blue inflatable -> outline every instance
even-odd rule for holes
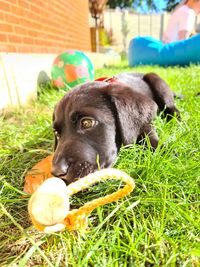
[[[129,50],[128,54],[129,66],[146,65],[175,66],[173,65],[186,66],[192,63],[195,64],[200,63],[200,34],[192,37],[188,39],[167,44],[164,44],[160,41],[154,38],[150,37],[138,37],[134,38],[130,41]]]

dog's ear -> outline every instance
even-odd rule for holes
[[[113,84],[108,85],[107,92],[110,98],[112,110],[116,119],[117,129],[121,137],[121,144],[126,145],[136,142],[136,141],[142,130],[145,125],[151,123],[152,119],[156,116],[157,110],[157,106],[155,102],[148,97],[137,92],[135,92],[130,88],[122,84]]]

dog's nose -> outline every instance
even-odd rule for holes
[[[52,168],[51,172],[53,176],[54,175],[56,177],[61,177],[66,175],[68,170],[69,166],[66,162],[65,160],[61,160],[58,164],[58,161],[55,165],[54,162]]]

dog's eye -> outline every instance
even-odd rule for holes
[[[93,127],[94,126],[96,122],[93,118],[90,118],[86,117],[88,118],[82,118],[80,121],[81,130],[82,129],[86,130],[84,129],[89,129]]]
[[[59,140],[59,133],[55,130],[54,129],[54,133],[57,140]]]

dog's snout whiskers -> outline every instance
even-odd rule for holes
[[[94,172],[95,168],[92,164],[86,161],[82,163],[79,163],[78,165],[79,167],[75,176],[78,178],[80,178],[89,174],[90,173]]]

